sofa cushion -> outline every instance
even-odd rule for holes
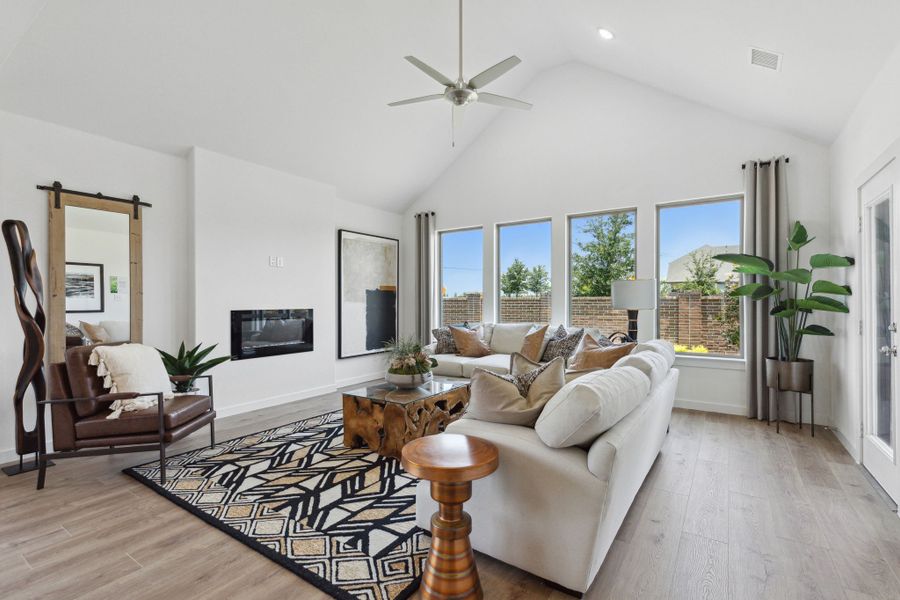
[[[533,323],[495,323],[490,340],[490,346],[493,352],[504,354],[510,354],[521,351],[526,336],[532,328]]]
[[[647,395],[650,389],[650,381],[644,373],[632,366],[602,370],[581,377],[565,385],[546,405],[535,425],[535,429],[542,441],[549,446],[555,448],[587,445],[633,410]]]
[[[108,343],[113,341],[112,337],[108,331],[102,326],[98,324],[94,324],[83,321],[80,321],[80,327],[87,337],[94,343]]]
[[[632,350],[635,344],[631,343],[615,345],[610,345],[602,344],[589,335],[585,335],[579,350],[574,356],[570,366],[576,370],[581,370],[593,368],[609,368],[613,366],[617,360],[626,355]]]
[[[492,422],[532,427],[544,406],[565,383],[564,376],[564,362],[559,358],[526,372],[515,375],[503,375],[480,369],[475,369],[471,379],[471,390],[469,403],[464,418],[470,418]]]
[[[673,344],[669,341],[658,339],[654,339],[646,342],[638,343],[636,347],[632,350],[634,354],[645,351],[651,351],[656,352],[666,357],[668,367],[671,368],[673,365],[676,357],[676,353]]]
[[[110,411],[103,411],[93,416],[78,420],[75,424],[76,438],[82,439],[158,432],[159,426],[158,408],[157,407],[137,411],[123,412],[118,419],[108,419]],[[209,396],[197,395],[181,395],[164,402],[164,426],[167,430],[181,426],[212,409]]]
[[[454,377],[464,377],[463,368],[465,364],[476,359],[464,357],[454,354],[436,354],[432,356],[437,362],[437,366],[432,369],[433,374],[441,376]]]
[[[657,352],[646,350],[644,351],[630,354],[621,358],[615,363],[614,367],[619,367],[630,366],[639,369],[647,376],[651,383],[651,390],[655,388],[664,381],[669,370],[669,366],[666,357]]]
[[[479,368],[496,373],[501,374],[509,373],[509,365],[510,359],[508,355],[504,354],[492,354],[480,358],[468,359],[468,361],[462,365],[462,376],[471,378],[475,369]]]

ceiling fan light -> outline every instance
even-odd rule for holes
[[[607,41],[614,40],[615,36],[612,31],[608,29],[600,27],[597,32],[599,37],[603,40]]]

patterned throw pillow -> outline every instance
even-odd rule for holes
[[[456,344],[451,331],[449,327],[443,327],[431,330],[436,341],[435,354],[456,354],[458,351]]]
[[[578,346],[584,334],[584,329],[580,329],[570,335],[564,326],[561,324],[547,345],[541,360],[547,362],[561,356],[564,361],[568,360]]]
[[[565,384],[564,361],[560,358],[533,369],[514,375],[503,375],[477,368],[472,373],[469,405],[464,417],[492,422],[528,426],[533,426],[544,406]]]

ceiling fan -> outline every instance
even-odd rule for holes
[[[463,74],[463,0],[459,0],[459,75],[456,82],[414,56],[406,56],[405,59],[444,87],[444,92],[392,102],[387,105],[392,107],[443,99],[449,101],[454,109],[463,107],[478,102],[505,108],[528,110],[532,109],[532,104],[521,100],[481,91],[483,87],[497,79],[520,63],[521,59],[514,55],[487,69],[466,81]],[[453,129],[455,130],[456,111],[453,110]]]

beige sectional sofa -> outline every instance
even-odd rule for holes
[[[437,360],[438,365],[433,371],[434,375],[446,377],[470,378],[475,368],[480,368],[500,374],[505,374],[509,372],[511,352],[502,351],[512,349],[501,346],[492,345],[493,332],[494,324],[476,325],[481,328],[483,340],[494,348],[496,353],[484,357],[476,358],[465,357],[454,354],[435,354],[436,343],[426,346],[425,350]],[[544,346],[551,335],[555,332],[558,325],[549,325]],[[587,328],[586,333],[592,335],[596,339],[601,335],[598,329]],[[566,327],[570,333],[582,328],[574,327]],[[525,332],[533,325],[530,323],[520,325],[525,325]],[[501,348],[501,352],[495,349]],[[519,347],[513,351],[519,351]]]
[[[500,464],[495,474],[473,483],[473,496],[464,508],[472,517],[471,541],[475,549],[573,591],[583,594],[593,581],[628,510],[662,446],[669,425],[678,379],[678,371],[672,367],[676,355],[670,343],[657,340],[638,345],[630,356],[623,357],[613,369],[639,370],[648,381],[638,381],[632,372],[628,378],[604,377],[602,373],[588,374],[567,384],[559,393],[575,397],[571,388],[591,378],[592,385],[629,385],[628,381],[636,381],[645,397],[618,422],[583,447],[550,448],[540,437],[541,419],[534,428],[464,418],[449,425],[447,432],[471,435],[490,440],[499,448]],[[430,496],[429,482],[423,481],[417,487],[417,524],[427,531],[436,505]],[[626,392],[615,388],[600,394],[613,399]],[[633,358],[643,352],[657,353],[653,361]],[[592,386],[580,385],[581,401]]]

